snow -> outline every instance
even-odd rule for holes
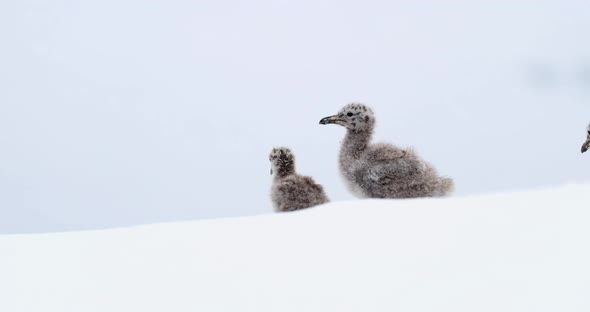
[[[590,46],[585,29],[590,27],[588,0],[538,1],[339,1],[335,0],[183,1],[108,0],[88,2],[66,1],[5,0],[0,2],[0,233],[20,233],[0,236],[0,311],[145,311],[460,311],[590,311],[590,232],[588,156],[579,153],[590,117]],[[378,113],[376,141],[412,146],[444,175],[455,178],[458,196],[446,199],[341,201],[352,198],[339,177],[336,158],[344,129],[318,126],[318,121],[352,100],[367,103]],[[313,176],[336,202],[297,213],[270,214],[268,153],[274,145],[293,148],[300,174]],[[107,228],[147,223],[152,225],[90,231],[35,234],[21,233]],[[159,222],[242,215],[258,216],[177,223]],[[569,184],[553,189],[482,195],[477,194]]]
[[[21,312],[44,311],[241,311],[271,312],[302,311],[470,311],[590,311],[590,211],[588,205],[589,184],[531,191],[433,199],[401,200],[366,200],[335,202],[299,212],[179,223],[168,223],[95,231],[0,236],[0,311]]]

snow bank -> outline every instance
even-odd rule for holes
[[[180,223],[160,224],[100,231],[0,236],[0,311],[257,311],[339,311],[590,311],[590,216],[588,201],[590,185],[572,185],[554,189],[516,193],[442,199],[399,200],[371,200],[338,202],[295,213]]]

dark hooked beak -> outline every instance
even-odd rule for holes
[[[331,124],[336,123],[339,121],[342,121],[335,115],[333,116],[329,116],[321,119],[319,123],[323,125]]]
[[[587,151],[590,147],[590,139],[586,141],[583,145],[581,149],[582,154],[583,153]]]

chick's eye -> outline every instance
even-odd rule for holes
[[[349,117],[353,116],[353,113],[349,112],[347,114],[348,118]]]

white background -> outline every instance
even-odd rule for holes
[[[137,0],[59,1],[2,0],[0,8],[0,233],[76,230],[167,221],[270,213],[268,152],[275,145],[289,146],[296,154],[299,173],[313,176],[327,191],[332,200],[351,199],[337,172],[337,155],[343,128],[317,125],[320,118],[332,114],[352,100],[371,105],[379,118],[375,139],[414,147],[441,172],[456,179],[457,195],[529,188],[590,180],[590,155],[579,154],[590,117],[590,3],[586,1],[225,1],[141,1]]]

